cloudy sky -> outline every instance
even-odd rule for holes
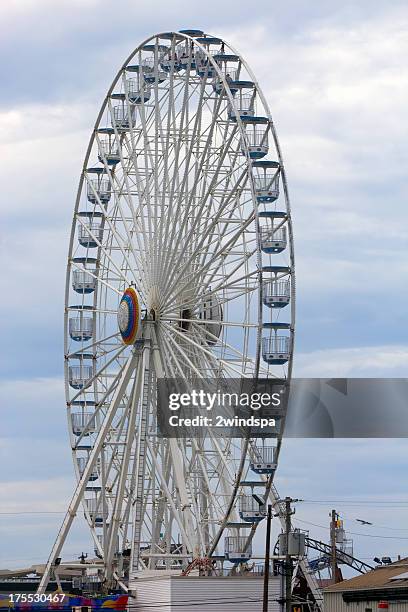
[[[406,2],[378,0],[261,1],[255,3],[207,0],[200,9],[198,3],[124,0],[10,0],[0,3],[0,164],[1,206],[0,244],[2,261],[1,288],[0,560],[0,568],[21,566],[45,559],[74,485],[66,427],[62,379],[63,333],[62,323],[65,265],[76,186],[87,141],[101,101],[119,65],[138,43],[155,32],[197,27],[227,39],[245,56],[257,76],[272,109],[284,155],[292,200],[296,245],[298,296],[296,370],[297,376],[406,376],[408,361],[407,310],[407,169],[408,114],[408,9]],[[318,539],[328,539],[328,512],[333,506],[341,512],[354,539],[356,556],[369,559],[378,554],[408,554],[408,527],[406,523],[408,444],[404,441],[291,441],[285,444],[277,482],[281,494],[302,498],[294,519]],[[66,548],[72,556],[90,548],[84,527],[79,524]],[[360,527],[354,518],[371,519],[374,527]]]

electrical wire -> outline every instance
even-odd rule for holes
[[[383,525],[380,525],[373,521],[372,525],[367,525],[367,527],[373,527],[386,530],[397,531],[408,531],[408,528],[402,528],[391,527]],[[351,517],[348,515],[344,514],[344,512],[340,511],[341,517],[345,519],[348,523],[348,521],[359,522],[357,518]]]
[[[408,540],[408,537],[390,536],[367,534],[354,532],[347,530],[347,533],[351,535],[381,539]],[[330,527],[324,525],[320,525],[312,522],[303,520],[297,518],[293,521],[307,524],[327,530],[330,530]]]
[[[23,514],[65,514],[67,513],[62,510],[23,510],[19,511],[9,511],[11,512],[4,511],[0,511],[0,514],[8,514],[12,515]]]
[[[228,605],[242,603],[255,603],[263,601],[263,597],[247,597],[243,598],[236,596],[238,597],[215,597],[203,600],[182,600],[178,603],[170,601],[156,601],[145,603],[128,604],[125,610],[138,610],[148,608],[169,608],[169,606],[176,608],[179,607],[204,606],[218,605],[223,604]],[[66,607],[53,605],[52,607],[41,607],[42,610],[66,610]],[[279,599],[268,597],[268,602],[279,602]]]
[[[329,504],[336,504],[359,505],[363,505],[361,506],[369,505],[373,507],[377,506],[380,507],[392,505],[399,505],[402,507],[408,507],[408,500],[355,500],[339,499],[317,500],[303,499],[299,500],[303,503],[310,504],[324,505]]]
[[[131,604],[127,606],[127,610],[138,610],[148,608],[159,608],[172,606],[171,608],[191,606],[207,606],[223,604],[228,605],[242,603],[255,603],[264,601],[262,597],[234,598],[226,598],[221,597],[217,598],[212,598],[208,600],[203,600],[199,601],[195,600],[185,600],[179,603],[175,603],[170,601],[162,602],[156,602],[142,603],[133,605]],[[279,602],[279,599],[273,598],[268,598],[268,602]]]

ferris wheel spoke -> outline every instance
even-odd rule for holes
[[[217,504],[215,495],[212,489],[209,474],[208,474],[206,462],[204,460],[203,455],[205,456],[203,450],[198,448],[197,440],[193,439],[192,442],[196,450],[197,454],[197,458],[205,484],[205,492],[204,497],[207,501],[208,505],[208,516],[207,521],[210,516],[216,516],[217,514],[221,515],[222,511],[220,507],[216,511]],[[208,522],[208,531],[212,531],[211,535],[209,532],[209,539],[215,536],[215,525]],[[205,543],[204,551],[208,549],[207,543]]]
[[[86,391],[101,375],[117,358],[117,357],[127,349],[126,345],[120,347],[110,359],[87,381],[86,386],[79,390],[78,393],[74,394],[70,401],[74,401],[86,392]]]
[[[168,250],[170,245],[174,244],[176,230],[179,235],[183,233],[188,216],[191,204],[195,196],[196,190],[201,174],[201,169],[210,146],[212,135],[214,131],[216,123],[216,115],[213,116],[202,154],[194,165],[195,171],[195,177],[188,194],[186,205],[184,192],[189,175],[188,171],[191,158],[193,154],[195,141],[196,141],[195,135],[200,128],[202,116],[202,106],[201,101],[204,97],[205,93],[205,88],[203,83],[200,92],[199,110],[196,114],[192,137],[189,149],[183,177],[179,192],[178,202],[176,206],[174,221],[172,225],[171,230],[167,232],[167,241],[165,238],[165,249]],[[172,264],[169,260],[169,253],[166,252],[166,257],[164,262],[164,266],[162,278],[165,278]],[[178,228],[178,219],[183,220]],[[182,213],[184,207],[185,209],[184,216]],[[218,104],[222,103],[219,100]]]
[[[203,293],[199,296],[195,296],[190,300],[183,301],[183,307],[187,309],[196,310],[200,310],[212,296],[217,296],[217,304],[222,307],[234,303],[239,303],[240,298],[245,297],[252,293],[256,292],[259,288],[256,283],[250,284],[247,282],[251,279],[251,275],[246,275],[245,279],[247,283],[245,286],[233,284],[228,287],[223,287],[219,290],[211,290],[211,285],[206,283],[203,288]],[[197,319],[186,319],[181,316],[179,308],[173,308],[168,309],[162,313],[162,318],[168,322],[184,321],[189,322],[198,322]],[[229,321],[223,317],[223,322],[226,326],[253,327],[258,327],[258,323],[243,323],[239,321]],[[205,318],[208,323],[219,323],[221,322]],[[208,287],[208,291],[204,290]]]
[[[201,171],[201,166],[204,162],[204,157],[207,153],[207,146],[212,135],[212,130],[207,140],[204,152],[200,159],[200,169],[196,172],[196,176],[191,191],[192,194],[189,198],[185,214],[180,227],[180,233],[183,235],[186,225],[193,197],[195,196],[196,189],[200,178],[202,178]],[[215,179],[213,177],[201,200],[200,206],[185,239],[186,242],[192,239],[194,232],[197,228],[198,221],[205,208],[207,201],[210,196]],[[235,128],[226,144],[225,148],[217,163],[217,172],[221,167],[224,159],[227,153],[228,147],[230,144],[235,133]],[[170,262],[175,267],[172,269],[177,269],[183,259],[183,255],[181,253],[177,256],[176,261]],[[180,277],[187,267],[184,265],[175,282],[180,279]],[[164,299],[166,299],[168,294],[168,289],[165,293]],[[170,285],[170,292],[171,290],[174,285]],[[215,126],[215,122],[213,120],[213,126]]]
[[[120,333],[115,333],[95,341],[90,344],[86,345],[83,347],[81,347],[80,351],[76,350],[72,352],[67,354],[66,356],[68,359],[79,352],[87,352],[91,349],[99,346],[103,346],[104,343],[108,341],[118,337]]]
[[[256,251],[242,255],[237,266],[228,272],[224,272],[222,276],[222,284],[218,285],[215,289],[211,289],[213,284],[221,274],[220,269],[215,269],[214,273],[210,276],[202,278],[197,275],[189,280],[197,286],[200,286],[201,295],[192,295],[190,299],[182,300],[185,308],[197,306],[202,300],[206,300],[212,295],[217,295],[217,299],[222,306],[222,302],[218,299],[221,291],[229,290],[231,293],[231,297],[222,299],[224,304],[236,299],[241,295],[244,296],[259,288],[254,282],[252,286],[248,284],[251,278],[257,278],[259,275],[258,269],[248,273],[244,276],[241,276],[238,280],[233,277],[238,271]],[[177,309],[170,307],[168,308],[163,308],[163,313],[168,314],[168,313],[177,312]],[[247,282],[244,288],[238,283]],[[228,283],[225,282],[231,278],[234,279]],[[218,267],[222,270],[222,264]],[[232,264],[235,260],[228,263]]]
[[[216,379],[222,375],[223,365],[219,359],[218,359],[213,353],[211,357],[206,354],[204,355],[199,353],[196,348],[193,348],[194,359],[195,359],[197,363],[202,363],[206,370],[206,377]]]
[[[223,145],[217,152],[215,164],[213,165],[208,157],[212,155],[211,144],[212,138],[217,125],[216,120],[213,119],[210,132],[207,139],[206,145],[209,145],[204,150],[203,154],[198,159],[197,170],[193,185],[193,190],[190,199],[194,198],[199,179],[205,192],[201,195],[205,197],[195,216],[196,220],[200,219],[205,208],[207,201],[211,194],[211,192],[217,185],[218,177],[222,169],[231,144],[236,134],[237,129],[237,125],[232,125],[232,129],[230,134],[225,133]],[[217,101],[217,106],[213,113],[216,118],[219,111],[219,102]],[[212,177],[208,183],[209,176]]]
[[[124,260],[127,264],[129,271],[132,267],[127,254],[123,248],[123,239],[118,233],[112,219],[107,214],[104,206],[101,201],[97,192],[91,183],[91,189],[95,198],[98,202],[104,216],[104,221],[109,225],[109,230],[116,241],[116,244],[123,256]],[[140,263],[135,253],[132,249],[130,244],[129,249],[131,250],[138,270],[140,267]],[[126,223],[122,213],[122,220],[124,224]],[[89,183],[88,177],[86,176],[87,183]],[[143,279],[142,281],[141,281],[143,286]]]
[[[203,378],[218,378],[220,371],[220,364],[219,362],[213,353],[202,355],[204,354],[199,354],[196,347],[192,345],[188,345],[186,348],[190,355],[191,361],[196,364],[197,369],[200,366]],[[199,343],[200,339],[196,338]]]
[[[174,349],[176,352],[174,359],[178,358],[177,357],[177,353],[180,357],[180,361],[184,363],[185,371],[189,373],[192,372],[199,378],[206,378],[206,362],[203,361],[200,365],[200,367],[197,366],[197,362],[195,360],[195,356],[191,348],[192,347],[182,347],[176,340],[168,331],[167,336],[167,345],[169,348],[171,356],[174,354]]]
[[[156,195],[160,200],[160,219],[156,217],[156,224],[159,230],[155,232],[154,251],[154,260],[155,282],[158,282],[159,250],[159,246],[162,242],[162,231],[163,219],[165,216],[165,198],[166,190],[169,189],[169,162],[172,156],[175,158],[175,165],[178,158],[179,152],[179,142],[173,137],[171,145],[173,149],[172,155],[170,155],[170,146],[172,127],[174,125],[174,133],[176,133],[175,124],[177,115],[175,106],[177,97],[182,92],[182,87],[178,88],[177,94],[175,97],[174,72],[172,71],[169,76],[169,83],[168,94],[166,100],[166,111],[162,119],[160,109],[155,107],[156,114],[155,117],[156,129],[160,129],[161,156],[163,163],[163,169],[160,182],[158,172],[158,164],[156,160],[155,191]],[[158,157],[158,146],[159,142],[158,133],[155,140],[156,150],[156,157]],[[163,125],[166,121],[166,133],[164,136]],[[162,190],[162,194],[160,198],[160,187]]]
[[[225,265],[225,260],[226,256],[230,256],[228,260],[229,266],[231,266],[235,263],[237,264],[233,270],[228,273],[228,278],[247,263],[257,251],[257,246],[252,247],[250,250],[238,247],[238,251],[234,251],[237,247],[237,241],[242,237],[238,229],[238,232],[234,232],[229,240],[223,245],[221,245],[219,250],[207,261],[203,264],[203,268],[208,273],[207,284],[211,284],[222,266]],[[252,223],[253,219],[251,218],[242,222],[245,227],[247,227]]]
[[[221,444],[226,442],[222,438],[219,440],[215,437],[210,428],[209,433],[209,437],[211,441],[211,447],[213,448],[216,461],[214,468],[216,472],[218,477],[223,477],[225,482],[234,483],[236,479],[236,474],[232,471],[230,462],[228,462],[227,458],[229,454],[229,448],[222,448]],[[217,482],[217,485],[220,486],[221,482]],[[230,493],[231,491],[227,492]]]
[[[144,147],[144,158],[145,162],[144,171],[146,176],[145,203],[148,214],[148,223],[149,245],[153,244],[152,231],[152,220],[154,212],[151,206],[151,201],[150,184],[147,178],[150,174],[149,165],[156,178],[155,183],[157,188],[157,173],[159,160],[158,157],[158,132],[156,131],[155,146],[155,153],[152,152],[147,126],[147,119],[144,101],[141,103],[140,112]],[[157,98],[156,99],[153,113],[156,120],[155,125],[157,131],[158,128],[157,120],[160,115],[157,111],[159,102]],[[135,172],[139,171],[137,163],[134,163]],[[133,139],[133,126],[131,126],[131,136]]]
[[[227,275],[224,278],[219,284],[212,288],[210,288],[214,279],[206,281],[203,288],[205,295],[209,297],[217,294],[223,291],[232,290],[232,289],[242,291],[242,287],[241,283],[246,283],[250,281],[253,281],[259,277],[259,270],[249,270],[246,274],[241,276],[238,278],[234,278],[234,276],[242,266],[237,265],[236,268]],[[247,293],[255,291],[259,288],[255,284],[249,286],[245,284],[246,290],[243,294],[249,294]],[[228,280],[232,277],[233,280]],[[235,295],[232,299],[235,299]]]
[[[144,193],[139,195],[140,201],[140,208],[144,205],[147,211],[147,229],[145,222],[145,217],[141,210],[140,218],[143,227],[142,230],[144,235],[148,237],[148,245],[144,244],[144,248],[149,250],[153,239],[152,231],[152,215],[151,204],[150,181],[148,180],[151,170],[154,171],[155,165],[153,155],[151,151],[150,143],[148,137],[145,122],[145,108],[143,104],[139,109],[142,125],[143,142],[144,152],[144,164],[143,171],[146,178]],[[135,150],[134,147],[132,153],[133,163],[133,167],[136,174],[136,184],[138,185],[142,184],[138,164],[134,162]],[[133,126],[130,133],[132,139],[134,138]],[[133,140],[132,141],[132,146],[134,146]]]
[[[200,241],[195,248],[198,253],[202,250],[201,261],[202,266],[206,260],[206,251],[202,249],[204,244],[211,244],[211,249],[216,251],[221,249],[226,240],[235,233],[236,226],[245,223],[245,219],[242,213],[242,206],[229,210],[229,217],[223,219],[220,214],[215,216],[214,220],[212,219],[212,223],[206,228],[197,233],[197,238],[200,234]],[[256,247],[256,236],[248,238],[243,231],[242,236],[243,246],[247,247],[243,250],[248,250],[249,244],[253,243],[253,247]],[[229,205],[229,201],[226,201],[225,205]],[[224,211],[220,207],[219,212]],[[239,189],[238,183],[236,188]]]
[[[211,269],[211,265],[217,261],[221,262],[218,267],[221,265],[226,256],[235,246],[241,235],[242,230],[246,229],[253,221],[252,214],[251,217],[242,223],[242,227],[238,231],[234,231],[233,236],[210,257],[197,273],[197,275],[203,276],[207,271]],[[177,282],[179,282],[182,278],[183,272],[186,272],[187,265],[185,265],[180,271],[174,273],[167,284],[167,292],[164,297],[163,301],[168,298]],[[190,257],[187,263],[192,263],[192,257]],[[173,297],[173,299],[178,296],[177,292]],[[194,277],[190,280],[194,281]],[[172,280],[172,284],[169,282]]]
[[[158,333],[158,342],[159,346],[162,346],[162,352],[167,357],[165,361],[170,373],[173,378],[177,378],[177,373],[183,379],[185,375],[185,370],[179,360],[177,356],[171,347],[171,346],[164,335],[161,343],[159,334]],[[173,368],[172,362],[174,362],[175,368]]]
[[[252,285],[248,283],[259,278],[259,270],[250,270],[247,265],[251,258],[256,253],[256,249],[242,255],[241,262],[231,269],[224,273],[220,281],[222,270],[222,264],[213,270],[202,283],[202,290],[207,297],[210,293],[218,294],[227,290],[231,293],[233,291],[233,299],[236,299],[238,290],[239,292],[242,288],[241,282],[246,282],[246,289],[243,293],[245,297],[258,289],[254,281]],[[242,267],[246,270],[246,274],[238,279],[235,277]],[[230,262],[231,266],[235,262]],[[214,283],[217,283],[214,287]]]
[[[202,378],[204,377],[202,372],[200,371],[189,357],[186,352],[175,340],[171,333],[173,330],[169,325],[165,331],[166,344],[168,348],[173,359],[176,361],[177,357],[173,357],[174,353],[173,348],[180,354],[185,364],[194,372],[197,377]]]
[[[224,201],[221,201],[217,207],[214,215],[208,215],[207,220],[208,224],[199,225],[196,232],[197,236],[193,244],[193,251],[190,257],[190,261],[187,261],[187,265],[192,261],[203,248],[204,245],[209,244],[209,240],[214,236],[214,231],[219,224],[229,206],[236,196],[237,191],[244,186],[244,180],[246,177],[246,171],[244,171],[238,178],[233,188]],[[224,232],[219,237],[217,236],[214,240],[215,244],[221,243],[221,240],[225,233],[228,225],[232,225],[230,232],[233,232],[233,223],[228,223],[230,219],[224,219]],[[230,215],[232,215],[235,209],[231,209]]]
[[[183,301],[183,308],[192,310],[195,312],[200,310],[210,298],[216,296],[217,302],[220,306],[227,305],[234,302],[238,303],[239,298],[248,296],[258,291],[259,287],[256,281],[259,276],[259,272],[255,270],[238,279],[234,279],[230,282],[214,289],[210,283],[204,283],[200,295],[195,295]],[[175,320],[179,321],[183,319],[179,307],[172,304],[165,309],[163,309],[161,318],[167,321]],[[235,275],[231,273],[228,278]]]
[[[115,196],[117,201],[116,205],[120,215],[121,221],[127,237],[127,242],[120,238],[118,232],[113,229],[114,227],[112,223],[110,223],[110,228],[114,231],[114,235],[116,239],[116,243],[121,252],[130,272],[134,268],[130,262],[126,250],[131,252],[138,271],[143,270],[146,264],[145,259],[137,254],[142,252],[140,241],[138,241],[138,252],[135,250],[133,242],[133,235],[138,236],[139,233],[136,225],[135,230],[131,229],[124,213],[123,208],[120,202],[120,195]],[[141,279],[141,284],[147,294],[147,289],[145,281]],[[134,221],[132,221],[133,225]]]
[[[172,322],[182,323],[183,322],[192,323],[197,330],[203,331],[203,333],[216,338],[218,338],[212,334],[203,330],[203,322],[196,318],[191,318],[189,319],[181,317],[170,317],[168,316],[162,319],[167,323]],[[222,319],[221,324],[227,326],[243,328],[258,329],[259,325],[255,323],[248,323],[235,321],[229,321]],[[210,319],[205,319],[205,324],[220,324],[220,320]]]
[[[170,87],[169,96],[169,107],[167,115],[168,120],[167,125],[167,130],[166,151],[169,151],[170,133],[171,127],[171,115],[173,114],[174,118],[173,122],[174,130],[173,146],[174,150],[173,155],[174,159],[173,164],[174,172],[172,181],[170,181],[169,175],[168,155],[164,155],[165,163],[163,183],[169,184],[169,201],[173,200],[178,174],[177,169],[180,157],[181,149],[181,140],[176,138],[175,111],[175,101],[173,89],[174,88]],[[179,130],[183,134],[184,124],[186,120],[188,126],[188,109],[189,95],[188,78],[186,78],[184,86],[180,91],[184,91],[184,95],[180,118]],[[161,216],[159,224],[157,252],[164,239],[163,233],[165,226],[164,222],[169,216],[165,214],[165,190],[164,188],[161,200]]]
[[[240,351],[235,347],[223,340],[223,347],[224,347],[241,359],[242,363],[250,363],[255,365],[255,359],[251,357],[246,357],[244,353]],[[203,327],[197,324],[197,321],[192,321],[192,324],[203,337],[204,340],[208,340],[219,341],[218,337],[213,334],[207,330],[203,329]],[[244,327],[253,329],[257,329],[260,327],[258,325],[246,324],[233,323],[232,326],[235,327]],[[259,369],[262,373],[267,374],[269,369],[264,367],[260,364]]]
[[[103,252],[105,257],[108,259],[117,272],[119,277],[123,279],[128,285],[130,282],[124,274],[122,270],[118,267],[113,259],[106,250],[95,233],[90,230],[87,224],[83,222],[80,216],[77,216],[77,219],[82,227],[84,228],[86,232]]]
[[[154,252],[153,256],[154,282],[158,284],[160,275],[159,268],[160,246],[163,241],[163,219],[166,217],[165,212],[165,196],[166,190],[171,189],[169,178],[169,158],[174,156],[174,170],[176,170],[176,164],[179,156],[180,144],[180,140],[173,137],[172,142],[173,151],[170,157],[170,142],[171,132],[176,133],[176,119],[177,117],[175,105],[176,99],[174,95],[174,71],[169,74],[169,90],[167,100],[167,115],[166,134],[164,134],[163,127],[163,121],[159,109],[155,107],[156,114],[155,117],[156,133],[155,144],[155,154],[156,158],[155,169],[155,189],[156,197],[161,200],[161,211],[160,220],[158,220],[158,230],[154,236]],[[163,169],[161,175],[161,181],[158,172],[159,166],[158,161],[159,153],[158,148],[160,143],[161,147],[161,159],[163,162]],[[183,128],[184,114],[185,107],[183,106],[181,113],[180,130]],[[177,95],[181,95],[183,88],[179,87]],[[163,193],[160,199],[160,187]]]
[[[104,285],[116,293],[120,295],[121,293],[119,290],[114,287],[100,276],[95,274],[91,270],[87,269],[86,271],[87,275],[88,275]],[[83,269],[80,265],[75,262],[76,261],[71,260],[70,264],[74,268],[80,271],[84,270]]]
[[[228,447],[222,448],[221,443],[224,441],[222,439],[218,440],[213,434],[210,427],[209,434],[209,438],[213,451],[213,455],[216,460],[212,462],[214,471],[217,474],[216,487],[213,487],[214,495],[220,500],[217,505],[218,507],[218,515],[220,519],[226,517],[226,501],[232,499],[234,492],[234,485],[237,479],[237,474],[231,471],[231,467],[227,459],[229,452]],[[230,513],[229,517],[237,523],[238,517],[236,511],[234,510]],[[215,524],[213,524],[214,531],[215,533]],[[214,533],[213,540],[216,535]]]
[[[117,195],[116,200],[116,204],[121,215],[127,236],[129,247],[132,252],[135,262],[139,269],[143,269],[143,266],[146,266],[146,262],[144,258],[141,259],[142,266],[140,266],[139,260],[133,248],[133,242],[128,225],[125,220],[125,216],[120,201],[120,196]],[[119,193],[124,195],[128,206],[131,212],[134,224],[137,230],[137,216],[134,207],[128,175],[123,172],[123,177],[125,190],[122,190],[119,184]],[[116,173],[112,173],[111,169],[107,169],[112,184],[116,184]],[[123,155],[121,146],[118,149],[122,166],[125,167]],[[113,121],[115,136],[119,143],[119,136],[115,121]],[[108,106],[112,119],[114,116],[111,102],[109,99]],[[143,253],[138,236],[139,234],[136,230],[136,237],[138,241],[139,253]],[[128,113],[129,118],[131,115],[129,99],[127,97]],[[130,120],[131,138],[133,134],[132,122]],[[139,218],[143,221],[143,217]]]
[[[188,344],[194,347],[200,351],[206,356],[211,358],[215,358],[214,357],[210,350],[201,345],[186,334],[180,332],[174,328],[163,322],[162,324],[165,329],[169,332],[168,337],[176,348],[186,357],[185,353],[177,343],[171,334],[173,334],[181,338]],[[227,361],[220,359],[219,363],[229,370],[241,376],[241,370],[237,368]],[[187,358],[190,365],[199,376],[198,371],[191,361]],[[202,377],[202,374],[199,375]]]
[[[214,255],[211,258],[202,268],[198,274],[203,275],[210,267],[213,262],[220,258],[223,253],[227,253],[229,248],[231,250],[235,245],[241,234],[241,231],[249,226],[253,221],[253,213],[243,224],[242,228],[236,232],[234,234],[224,246],[222,251],[220,250]],[[182,272],[179,272],[176,278],[169,287],[169,282],[167,286],[167,291],[164,295],[162,305],[163,308],[165,308],[166,300],[171,296],[172,300],[178,297],[183,290],[184,290],[184,286],[173,294],[172,292],[177,282],[181,280]],[[192,279],[194,281],[194,275]]]
[[[103,474],[102,479],[102,485],[107,487],[107,490],[113,490],[117,479],[117,473],[117,469],[119,466],[116,461],[115,454],[112,454],[106,467],[106,464],[102,466],[102,470]],[[116,425],[115,436],[115,441],[112,441],[112,431],[108,436],[106,441],[105,448],[109,449],[110,445],[114,442],[115,446],[120,443],[127,417],[127,413],[125,410],[122,416]],[[102,411],[102,401],[95,412],[94,418],[98,417],[98,413],[102,413],[102,418],[105,419],[106,411]],[[120,403],[123,404],[128,405],[129,400],[125,392],[122,397]],[[117,385],[115,384],[110,390],[110,394],[114,391]],[[116,471],[113,475],[113,478],[109,478],[112,470],[116,470]],[[118,382],[122,374],[122,369],[118,375]],[[79,444],[83,436],[83,433],[78,439],[78,444]],[[104,403],[108,396],[104,396],[103,401]]]
[[[214,214],[204,215],[205,209],[196,217],[199,224],[195,229],[196,236],[192,243],[192,249],[196,251],[198,239],[200,239],[201,244],[205,243],[210,235],[211,236],[215,226],[220,218],[232,203],[234,207],[229,214],[232,215],[238,204],[238,210],[241,205],[238,202],[240,194],[245,186],[244,178],[247,179],[247,168],[242,166],[241,174],[238,173],[240,166],[236,164],[236,158],[234,161],[235,165],[232,170],[225,168],[222,173],[221,178],[217,181],[218,174],[221,169],[220,167],[216,168],[208,164],[203,173],[203,190],[210,188],[211,194],[209,197],[211,204],[210,208],[214,210]],[[223,184],[223,189],[221,194],[218,192]],[[224,138],[227,140],[227,133]],[[203,193],[204,198],[206,193]],[[222,151],[218,154],[221,155]]]

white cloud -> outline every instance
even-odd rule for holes
[[[93,115],[99,110],[82,98],[82,101],[65,105],[59,104],[30,104],[17,108],[0,112],[0,122],[1,144],[10,147],[19,142],[34,146],[38,145],[37,140],[43,141],[49,146],[43,146],[42,149],[48,150],[49,156],[53,158],[53,140],[55,139],[54,146],[58,144],[58,137],[70,135],[84,131],[91,132]]]
[[[33,480],[29,479],[10,482],[1,482],[1,494],[2,500],[0,513],[14,512],[25,512],[29,509],[32,512],[65,512],[73,490],[73,486],[74,482],[73,478],[50,478],[46,480]]]
[[[404,66],[404,59],[408,51],[406,32],[408,25],[408,14],[406,10],[390,10],[386,15],[379,13],[373,18],[355,23],[351,28],[344,23],[335,23],[330,26],[313,23],[299,35],[282,37],[278,32],[271,35],[268,25],[231,31],[227,34],[251,65],[270,104],[283,145],[283,153],[290,171],[289,178],[322,185],[330,181],[368,178],[376,182],[403,170],[403,159],[394,159],[395,163],[387,163],[387,153],[391,154],[406,141],[407,126],[401,119],[405,112],[408,95],[408,78]]]
[[[316,377],[320,378],[333,377],[389,377],[387,378],[406,376],[408,361],[408,347],[398,346],[372,346],[368,347],[357,347],[342,349],[329,349],[295,354],[295,377]]]

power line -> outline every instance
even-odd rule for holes
[[[181,607],[203,605],[209,606],[212,605],[218,605],[221,603],[227,604],[248,603],[254,603],[263,601],[261,597],[235,598],[227,597],[229,598],[218,597],[220,598],[213,598],[199,601],[195,600],[183,600],[179,603],[175,603],[170,601],[148,602],[150,603],[131,604],[127,606],[127,609],[132,610],[136,610],[153,607],[156,608],[167,607]],[[275,598],[269,598],[268,602],[278,602],[279,600]]]
[[[301,502],[311,504],[344,504],[355,505],[357,504],[374,506],[377,505],[379,507],[391,505],[400,505],[405,507],[408,506],[408,500],[357,500],[339,499],[335,500],[331,499],[324,500],[324,499],[313,500],[307,499],[302,499]]]
[[[347,533],[353,535],[365,537],[369,537],[379,539],[385,539],[404,540],[408,540],[408,537],[378,535],[354,532],[347,530]],[[317,524],[312,522],[299,519],[293,519],[297,522],[299,522],[307,524],[324,529],[329,530],[329,527],[322,525]]]
[[[372,525],[368,525],[368,527],[372,527],[371,526],[382,529],[394,531],[408,531],[408,528],[399,528],[386,526],[377,524],[375,521]],[[347,522],[350,521],[357,521],[358,523],[358,519],[348,516],[350,515],[346,515],[342,512],[341,511],[341,516],[345,518]]]
[[[67,512],[63,511],[0,511],[0,515],[32,515],[57,514],[64,514]]]
[[[408,531],[408,528],[401,528],[391,527],[383,525],[379,525],[375,521],[372,526],[376,527],[376,528],[400,532],[401,531]],[[358,522],[356,518],[344,513],[345,512],[341,511],[341,515],[348,521],[356,521]],[[325,504],[329,502],[320,501],[302,500],[308,503]],[[335,502],[332,499],[333,503],[341,504],[346,502],[341,501]],[[391,509],[391,507],[385,506],[379,506],[385,509]],[[375,507],[370,501],[366,503],[370,503],[370,507]],[[389,502],[384,502],[385,504]],[[366,534],[361,534],[364,535]]]
[[[217,597],[196,601],[198,600],[180,600],[178,603],[170,601],[154,601],[146,603],[137,603],[133,604],[131,603],[127,605],[127,610],[138,610],[148,608],[168,608],[170,606],[173,608],[179,607],[207,605],[205,606],[218,605],[221,603],[227,604],[250,603],[262,602],[262,597],[253,596],[255,597],[247,597],[243,598],[239,597]],[[64,606],[59,607],[54,605],[49,609],[58,610],[66,610]],[[279,599],[269,597],[268,602],[279,602]]]

